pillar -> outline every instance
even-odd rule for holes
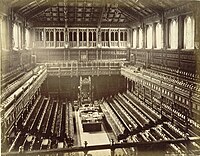
[[[108,44],[110,48],[111,46],[111,30],[109,28],[109,44]]]

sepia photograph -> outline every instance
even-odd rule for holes
[[[196,156],[200,155],[200,0],[0,0],[0,100],[0,155],[5,156]]]

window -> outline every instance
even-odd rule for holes
[[[92,32],[89,32],[89,41],[92,41]]]
[[[64,32],[61,32],[60,35],[61,37],[61,41],[64,41]]]
[[[149,25],[147,27],[147,43],[146,47],[150,49],[152,48],[152,27],[153,26]]]
[[[96,41],[96,32],[93,32],[93,41]]]
[[[139,44],[138,48],[142,48],[143,46],[143,32],[142,28],[139,28]]]
[[[19,49],[23,48],[22,47],[22,27],[20,23],[18,26],[19,31],[18,31],[19,45]]]
[[[178,45],[178,24],[177,20],[173,19],[170,21],[169,28],[169,48],[173,49],[177,49]]]
[[[87,34],[88,33],[84,32],[84,41],[87,41]]]
[[[162,47],[162,31],[161,24],[159,23],[156,24],[156,29],[155,34],[156,32],[155,37],[155,48],[161,49]]]
[[[27,49],[30,45],[30,31],[27,29],[25,29],[25,41],[26,47]]]
[[[1,24],[0,22],[0,33],[1,37],[0,35],[1,39],[1,43],[3,43],[1,45],[3,49],[9,48],[8,47],[8,39],[9,35],[8,34],[9,30],[7,20],[6,16],[5,18],[4,16],[2,20],[0,20]]]
[[[121,41],[125,40],[123,38],[123,32],[120,32],[120,41]]]
[[[114,32],[111,32],[111,41],[114,41]]]
[[[184,20],[184,48],[187,49],[193,49],[194,47],[194,21],[193,17],[187,16],[186,17]]]
[[[75,32],[73,33],[74,37],[74,41],[77,41],[77,33]]]
[[[82,41],[82,32],[79,32],[79,41]]]
[[[123,40],[127,41],[127,32],[125,32],[125,39]]]
[[[102,32],[101,35],[101,40],[104,41],[105,41],[104,34],[104,32]]]
[[[106,41],[109,41],[109,32],[106,32]]]
[[[56,32],[56,41],[59,41],[59,32]]]
[[[135,28],[133,31],[133,48],[136,48],[137,46],[137,30]]]
[[[46,41],[49,41],[49,32],[47,30],[46,35]]]
[[[18,40],[19,42],[18,37],[18,28],[17,24],[14,24],[13,29],[13,47],[18,49]],[[38,37],[35,38],[38,39],[39,39],[39,33],[38,33],[37,37],[38,35]]]
[[[54,41],[54,33],[52,32],[50,32],[50,41]]]
[[[72,41],[72,32],[69,32],[69,41]]]
[[[118,32],[115,32],[115,41],[118,41]]]

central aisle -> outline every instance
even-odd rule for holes
[[[75,111],[76,120],[77,128],[77,133],[80,133],[76,135],[80,136],[78,137],[79,141],[79,145],[81,146],[85,146],[85,142],[86,140],[88,144],[87,144],[88,146],[93,145],[99,145],[106,144],[110,144],[110,142],[106,133],[102,125],[102,131],[92,132],[83,132],[83,130],[80,117],[79,116],[79,111]],[[111,154],[110,155],[110,151],[109,149],[107,150],[92,151],[88,152],[89,156],[91,154],[93,156],[110,156]],[[83,153],[82,155],[84,155]]]

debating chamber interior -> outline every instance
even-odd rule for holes
[[[200,155],[200,1],[194,0],[0,0],[0,35],[1,79],[0,83],[1,89],[0,99],[1,125],[1,156],[7,156],[112,156],[193,156]]]

